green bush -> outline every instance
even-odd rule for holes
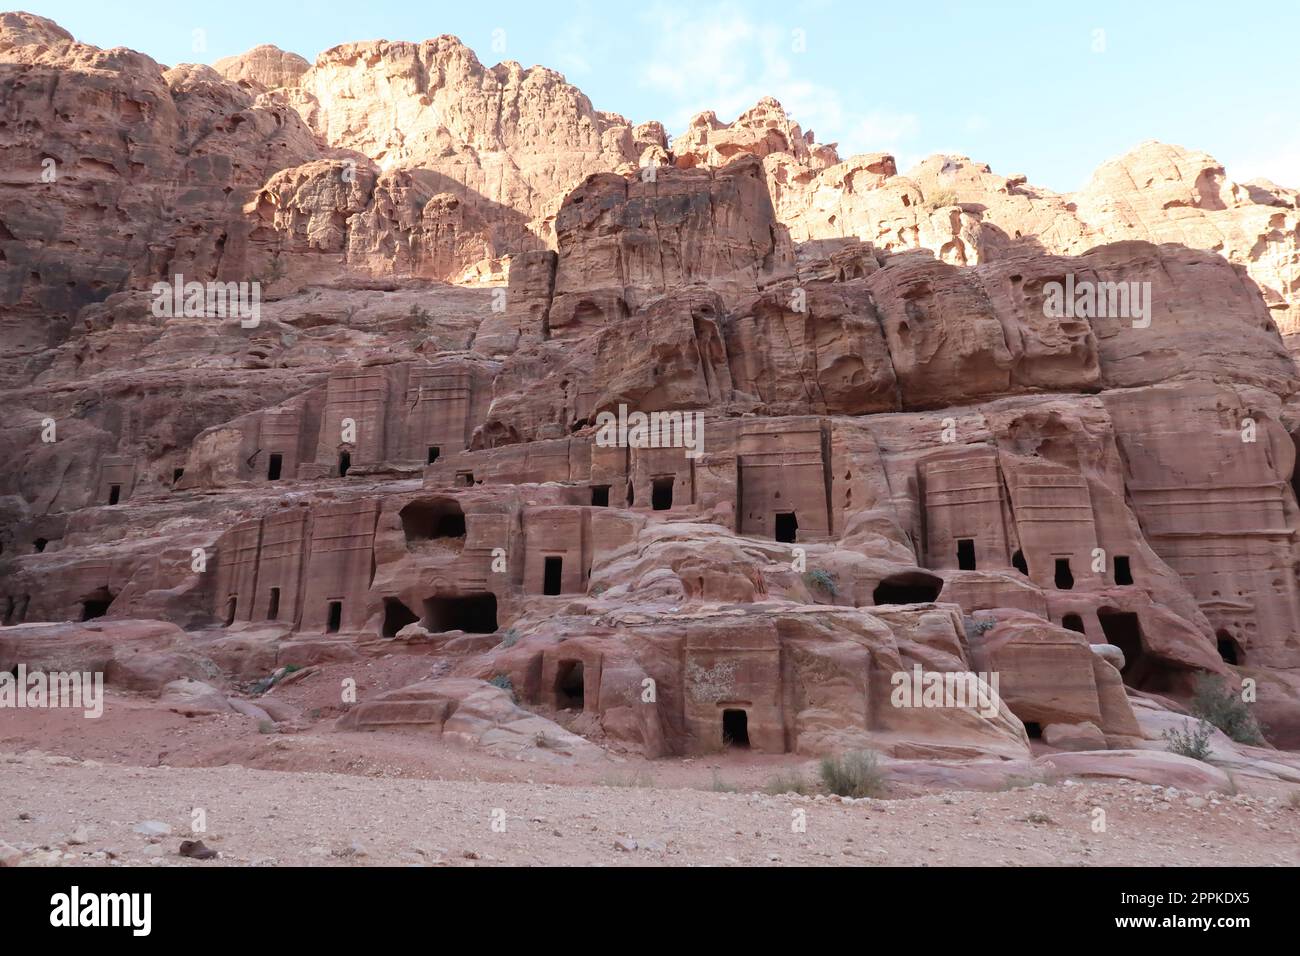
[[[882,796],[885,790],[885,775],[879,766],[877,754],[862,750],[850,752],[838,758],[828,757],[823,759],[820,766],[820,774],[824,787],[833,794],[857,798]]]
[[[620,787],[641,789],[654,787],[654,778],[648,771],[639,770],[637,771],[630,771],[626,774],[609,774],[601,779],[600,785],[608,787]]]
[[[806,795],[810,788],[808,784],[798,772],[789,774],[781,773],[770,778],[764,787],[764,792],[770,795],[777,796],[791,793],[801,795]]]
[[[515,698],[515,692],[512,681],[508,675],[502,674],[496,674],[487,682],[506,691],[511,695],[513,701]]]
[[[815,569],[804,574],[804,581],[808,586],[821,589],[833,597],[837,597],[838,591],[835,575],[823,569]]]
[[[1202,719],[1193,727],[1184,724],[1184,729],[1168,729],[1162,735],[1168,744],[1167,751],[1208,763],[1211,750],[1210,741],[1214,726]]]
[[[1258,723],[1243,700],[1228,687],[1222,677],[1209,674],[1198,677],[1191,705],[1192,714],[1212,724],[1236,742],[1259,745],[1265,743]]]
[[[925,199],[925,206],[930,211],[934,211],[941,208],[952,206],[957,204],[957,197],[954,191],[946,190],[937,193]]]

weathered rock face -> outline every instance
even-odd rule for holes
[[[0,92],[5,114],[14,119],[0,129],[0,147],[13,174],[0,183],[0,238],[7,266],[0,283],[7,357],[63,341],[76,310],[124,288],[145,286],[179,272],[196,279],[246,279],[257,266],[248,248],[250,227],[240,210],[246,192],[265,181],[274,171],[319,156],[319,147],[296,112],[279,104],[261,103],[205,66],[182,65],[166,71],[147,56],[122,49],[105,51],[80,44],[48,21],[25,14],[5,14],[0,24]]]
[[[296,86],[303,74],[311,68],[311,64],[304,58],[296,54],[284,51],[273,45],[262,44],[241,55],[219,59],[213,65],[213,69],[226,79],[237,84],[247,85],[259,92]]]
[[[1295,189],[1285,189],[1268,182],[1235,183],[1228,178],[1222,165],[1206,154],[1151,141],[1100,167],[1087,187],[1074,197],[1078,215],[1093,231],[1114,238],[1134,238],[1215,251],[1231,261],[1245,266],[1262,293],[1274,322],[1285,336],[1300,334],[1300,198]]]
[[[570,333],[593,324],[609,324],[622,313],[634,311],[654,296],[692,285],[708,285],[728,297],[756,290],[762,277],[778,269],[774,216],[757,161],[742,159],[721,169],[680,172],[658,171],[652,180],[607,174],[592,177],[567,197],[555,221],[559,253],[549,325],[553,334]]]
[[[925,247],[950,264],[965,265],[994,261],[1025,245],[1040,251],[1077,255],[1103,243],[1133,240],[1211,251],[1245,268],[1262,293],[1268,314],[1295,351],[1300,346],[1300,194],[1267,181],[1240,183],[1230,180],[1223,166],[1207,154],[1150,141],[1099,167],[1090,183],[1076,194],[1058,194],[1029,184],[1023,175],[1001,176],[963,156],[931,156],[901,177],[888,154],[857,155],[841,162],[833,146],[815,146],[770,98],[725,126],[710,113],[697,116],[686,133],[673,142],[678,165],[718,164],[746,154],[762,159],[777,216],[796,242],[851,237],[865,240],[886,252]]]
[[[0,381],[7,466],[0,468],[0,660],[57,661],[64,652],[116,668],[124,688],[163,694],[178,707],[234,707],[196,680],[216,668],[244,681],[273,665],[399,653],[433,657],[439,678],[383,691],[344,720],[344,729],[411,727],[515,754],[584,757],[583,737],[660,756],[732,746],[815,754],[868,745],[901,757],[1027,757],[1029,745],[1067,750],[1151,746],[1150,694],[1186,699],[1204,674],[1258,679],[1275,741],[1297,740],[1300,637],[1297,372],[1276,325],[1291,307],[1288,267],[1264,271],[1256,244],[1291,249],[1295,194],[1269,187],[1232,188],[1207,160],[1176,151],[1107,170],[1079,197],[1054,196],[956,157],[932,158],[903,178],[885,155],[840,161],[767,100],[728,127],[706,113],[668,150],[662,129],[599,112],[554,72],[484,66],[456,40],[343,45],[306,64],[271,47],[209,66],[163,68],[136,53],[85,48],[47,20],[11,13],[0,18],[1,148],[21,175],[0,182],[6,353]],[[265,293],[254,321],[208,309],[160,315],[150,285],[179,272],[205,282],[256,278]],[[59,174],[39,181],[47,154]]]

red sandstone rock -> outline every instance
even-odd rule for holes
[[[1278,743],[1294,743],[1300,632],[1295,471],[1300,382],[1279,330],[1293,332],[1297,194],[1268,184],[1233,185],[1210,158],[1152,144],[1104,168],[1081,194],[1061,197],[960,157],[932,157],[903,177],[885,154],[840,159],[766,99],[729,126],[704,113],[669,147],[662,127],[598,111],[557,73],[506,63],[487,69],[456,39],[344,44],[307,63],[268,46],[216,64],[162,67],[136,52],[84,47],[48,20],[0,16],[0,73],[8,90],[0,146],[16,174],[0,184],[0,327],[10,348],[0,365],[9,466],[0,470],[0,662],[89,662],[125,690],[161,694],[183,713],[229,712],[224,692],[191,685],[209,663],[237,682],[379,654],[428,656],[439,677],[370,693],[342,722],[353,730],[410,725],[510,755],[582,757],[600,745],[665,757],[745,743],[757,750],[822,754],[869,746],[898,759],[1028,760],[1030,724],[1059,747],[1156,746],[1147,692],[1186,701],[1200,675],[1260,675]],[[259,281],[260,320],[155,314],[149,287],[179,272],[200,281]],[[1047,757],[1057,771],[1220,786],[1219,773],[1158,754],[1119,751]],[[989,708],[892,703],[896,674],[998,675],[998,700]],[[695,445],[604,441],[601,414],[622,411],[700,417]],[[1128,313],[1052,309],[1062,287],[1136,290]],[[1261,767],[1261,755],[1234,749],[1220,757]]]

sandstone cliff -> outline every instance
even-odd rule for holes
[[[409,724],[482,742],[492,719],[529,721],[486,680],[581,735],[655,756],[704,752],[732,743],[815,755],[866,745],[906,757],[1025,757],[1033,737],[1115,749],[1162,746],[1141,712],[1179,707],[1207,676],[1267,685],[1257,707],[1275,744],[1300,743],[1300,509],[1296,495],[1300,376],[1285,344],[1297,331],[1297,193],[1267,184],[1233,184],[1209,157],[1153,143],[1103,167],[1080,194],[1059,196],[961,157],[931,157],[903,176],[886,153],[841,159],[767,99],[729,125],[703,113],[670,145],[661,126],[601,112],[554,71],[507,62],[488,69],[457,39],[344,44],[307,61],[269,46],[215,64],[165,67],[136,52],[85,47],[47,19],[10,13],[0,18],[0,147],[10,172],[0,183],[0,322],[6,466],[0,469],[0,615],[29,655],[38,623],[59,622],[58,642],[103,644],[83,621],[170,622],[186,636],[131,623],[155,674],[192,677],[191,640],[224,673],[401,651],[433,657],[448,681],[385,689],[344,723],[355,730]],[[999,674],[1002,695],[988,709],[893,704],[895,676]],[[154,285],[179,275],[203,283],[257,283],[258,315],[159,310]],[[655,412],[676,429],[663,441],[609,440],[608,420]]]

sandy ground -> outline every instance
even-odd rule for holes
[[[510,759],[422,734],[337,732],[333,674],[275,690],[305,716],[271,734],[249,717],[234,714],[186,718],[143,698],[110,694],[102,718],[89,721],[68,710],[0,710],[0,865],[530,865],[1300,865],[1300,803],[1293,788],[1247,778],[1234,796],[1208,797],[1138,783],[1011,780],[992,792],[924,790],[895,780],[884,799],[847,800],[816,794],[817,762],[796,756],[734,751],[691,759],[648,760],[624,753],[571,764]],[[428,660],[394,658],[366,670],[360,685],[400,685],[426,676]],[[809,782],[809,796],[764,793],[777,775]],[[220,857],[202,862],[178,856],[180,842],[199,838]],[[167,825],[165,835],[137,832],[148,821]],[[203,812],[205,830],[190,832],[195,809]]]
[[[33,753],[0,756],[0,857],[28,865],[535,865],[1300,865],[1300,811],[1283,798],[1246,795],[1207,799],[1132,782],[1038,785],[995,793],[952,792],[905,799],[840,802],[837,798],[632,786],[567,786],[543,783],[385,778],[315,772],[258,770],[234,766],[208,768],[128,767]],[[221,855],[204,863],[177,856],[180,840],[194,836]],[[151,836],[136,830],[151,820],[168,825],[171,833]],[[189,832],[196,808],[203,812],[205,832]],[[1105,811],[1105,831],[1095,833],[1096,807]]]

